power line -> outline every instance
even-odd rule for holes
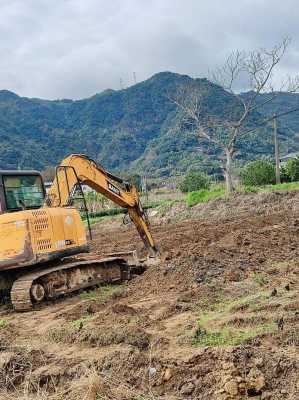
[[[299,107],[296,108],[282,113],[273,115],[270,117],[264,120],[259,123],[258,123],[258,127],[257,127],[251,129],[242,133],[242,135],[244,135],[248,133],[250,133],[258,129],[258,128],[259,127],[267,123],[272,121],[275,118],[279,118],[281,117],[289,114],[296,111],[299,111]]]

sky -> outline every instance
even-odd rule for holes
[[[117,89],[124,88],[148,78],[157,72],[170,71],[189,75],[193,77],[208,77],[208,71],[212,70],[223,63],[228,53],[235,49],[248,50],[259,48],[270,48],[287,36],[292,37],[292,42],[279,67],[278,76],[298,74],[299,58],[299,0],[33,0],[0,0],[0,89],[10,90],[22,96],[52,99],[70,98],[77,99],[89,97],[108,88]]]

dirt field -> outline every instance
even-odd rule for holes
[[[255,210],[250,196],[245,208],[234,200],[217,204],[204,213],[201,209],[187,213],[179,206],[160,215],[153,215],[153,232],[161,252],[161,262],[125,285],[106,287],[59,300],[36,311],[23,314],[15,314],[7,306],[3,306],[0,313],[0,399],[135,400],[217,399],[299,399],[299,193],[294,193],[288,197],[270,202],[263,208],[257,200]],[[142,255],[142,245],[132,226],[121,226],[118,219],[94,226],[95,237],[92,251],[101,255],[122,250],[138,250]]]

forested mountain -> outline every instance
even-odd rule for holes
[[[226,92],[206,79],[193,79],[187,76],[162,71],[149,79],[123,90],[108,90],[84,100],[58,100],[52,101],[24,98],[5,90],[0,91],[0,168],[35,168],[41,170],[50,165],[55,165],[65,156],[71,153],[84,153],[95,159],[108,169],[115,171],[134,170],[154,176],[164,176],[196,168],[202,168],[209,171],[217,170],[218,149],[199,139],[179,122],[180,117],[171,98],[175,96],[178,87],[191,84],[196,85],[203,91],[205,97],[203,113],[210,112],[221,117],[230,109],[238,108],[235,99]],[[257,130],[240,141],[236,159],[240,162],[247,159],[257,158],[263,155],[271,155],[273,151],[271,132],[271,126],[259,126],[265,115],[299,106],[299,95],[279,93],[274,104],[274,109],[264,107],[262,114],[255,113],[248,123],[248,128],[259,127]],[[295,151],[299,150],[299,112],[285,116],[279,123],[283,150]]]

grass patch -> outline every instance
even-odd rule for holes
[[[260,188],[262,192],[263,191],[269,191],[288,190],[288,191],[295,190],[299,190],[299,182],[285,182],[287,183],[283,183],[274,185],[268,185]]]
[[[192,207],[197,204],[201,203],[205,203],[212,199],[219,198],[224,198],[226,195],[226,191],[224,187],[220,185],[212,187],[213,188],[209,190],[204,190],[191,192],[187,194],[186,202],[188,207]],[[283,183],[275,185],[258,186],[240,186],[236,188],[236,193],[254,193],[265,192],[286,191],[299,190],[299,182],[290,182],[286,183]]]
[[[211,190],[204,190],[191,192],[187,194],[187,200],[186,198],[187,205],[188,207],[192,207],[197,204],[200,203],[205,203],[212,199],[220,198],[224,198],[226,196],[226,192],[224,188],[222,187],[217,187]]]
[[[239,345],[262,334],[274,332],[275,324],[268,324],[259,327],[251,328],[235,329],[237,328],[222,327],[221,329],[213,331],[208,331],[204,329],[198,329],[196,332],[193,343],[198,346],[209,346],[213,347],[222,346],[232,346]]]
[[[8,321],[4,319],[0,319],[0,329],[4,329],[8,327]]]
[[[80,297],[85,300],[92,300],[100,302],[102,304],[106,303],[110,298],[116,298],[121,297],[124,293],[125,288],[121,285],[105,285],[107,286],[102,286],[98,289],[80,294]]]
[[[276,326],[274,322],[261,322],[261,316],[252,315],[252,308],[258,304],[262,305],[269,301],[269,293],[261,291],[259,293],[229,302],[220,303],[216,304],[213,311],[201,313],[198,322],[198,327],[193,338],[193,344],[197,346],[226,346],[239,345],[260,335],[273,332]],[[231,324],[234,313],[241,313],[246,325],[241,327],[237,324]],[[245,308],[246,312],[243,311]]]

